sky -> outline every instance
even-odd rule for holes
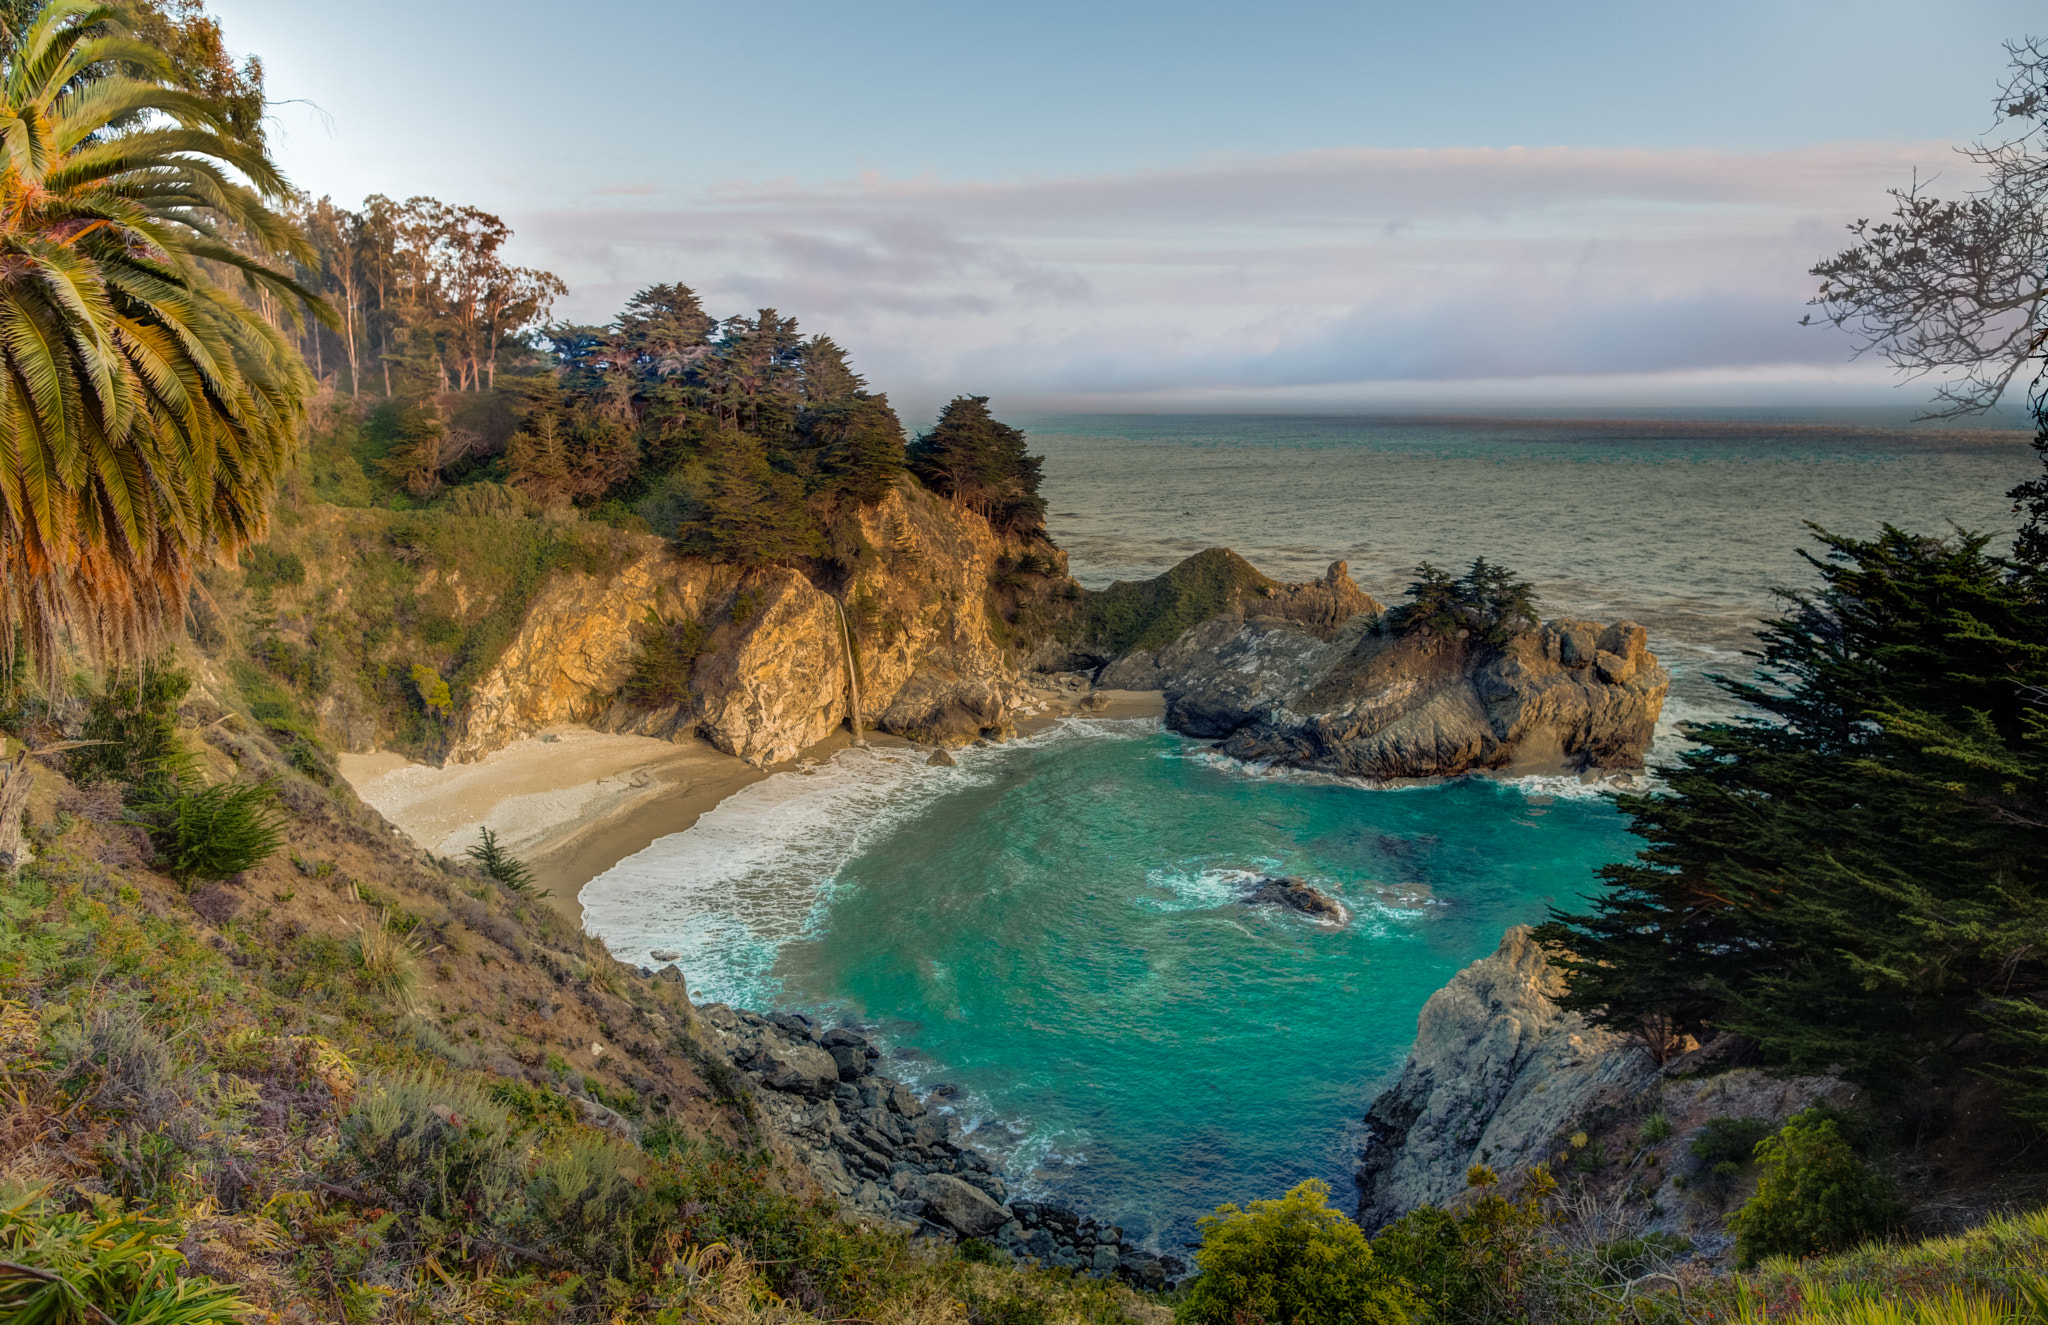
[[[1922,403],[1926,384],[1901,384],[1838,331],[1797,326],[1814,283],[1806,271],[1916,174],[1956,193],[1972,181],[1955,149],[1991,129],[2006,40],[2048,32],[2037,6],[1998,0],[1631,3],[1073,3],[536,3],[531,0],[209,0],[231,47],[265,61],[278,157],[297,186],[353,206],[367,194],[428,195],[497,212],[516,230],[512,260],[558,272],[571,288],[556,317],[603,323],[634,290],[662,281],[691,284],[716,316],[773,307],[850,348],[855,367],[911,416],[963,391],[1027,409],[1333,409]]]

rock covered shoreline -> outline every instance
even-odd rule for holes
[[[873,1071],[880,1051],[854,1029],[821,1027],[799,1013],[763,1014],[711,1003],[697,1013],[729,1060],[753,1088],[758,1109],[817,1183],[856,1213],[913,1226],[926,1236],[987,1241],[1016,1257],[1105,1277],[1113,1275],[1137,1287],[1160,1290],[1187,1274],[1180,1258],[1153,1254],[1125,1240],[1122,1229],[1057,1205],[1013,1199],[1006,1181],[942,1102],[936,1109],[906,1086]]]

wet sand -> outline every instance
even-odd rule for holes
[[[583,917],[578,895],[588,881],[662,837],[687,830],[706,812],[745,786],[810,762],[819,762],[851,744],[852,735],[841,729],[791,762],[758,769],[696,738],[678,744],[639,736],[602,734],[577,724],[561,724],[515,742],[473,764],[434,768],[386,751],[340,756],[340,770],[361,798],[426,849],[440,856],[458,856],[479,841],[481,828],[489,826],[504,848],[527,863],[553,903],[580,927]],[[1017,730],[1027,735],[1071,714],[1107,718],[1159,717],[1165,709],[1159,692],[1095,691],[1098,707],[1088,707],[1075,696],[1042,696],[1043,708],[1020,718]],[[912,748],[910,742],[880,733],[867,737],[876,748]]]

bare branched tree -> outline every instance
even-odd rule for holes
[[[1984,183],[1955,201],[1935,198],[1918,178],[1907,188],[1891,190],[1892,215],[1878,222],[1862,218],[1848,227],[1855,244],[1811,269],[1821,282],[1808,323],[1820,321],[1848,330],[1860,340],[1857,353],[1876,353],[1910,378],[1940,375],[1930,418],[1950,418],[1982,412],[1996,403],[2025,364],[2040,355],[2048,334],[2048,40],[2031,38],[2006,44],[2013,72],[1997,98],[1995,130],[1961,154],[1983,172]]]

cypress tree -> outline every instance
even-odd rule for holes
[[[805,501],[800,479],[774,469],[760,440],[743,432],[728,431],[715,438],[708,448],[709,483],[701,518],[679,526],[675,542],[685,552],[743,564],[788,563],[821,555],[826,547],[818,522]]]
[[[992,418],[986,396],[960,396],[946,406],[934,428],[911,444],[908,455],[911,470],[927,487],[977,510],[999,528],[1025,533],[1042,532],[1046,505],[1039,493],[1044,458],[1028,455],[1026,434]]]
[[[1834,1066],[1879,1091],[1959,1065],[2005,1071],[2022,1095],[2048,1086],[2025,1075],[2048,1041],[2028,1038],[2048,987],[2048,959],[2038,941],[2048,922],[2048,784],[2048,615],[2025,567],[1987,555],[1985,537],[1922,538],[1889,527],[1867,542],[1814,531],[1826,554],[1809,558],[1822,583],[1761,632],[1761,668],[1755,681],[1719,680],[1757,716],[1693,729],[1698,745],[1666,772],[1666,791],[1620,799],[1647,848],[1601,873],[1614,889],[1584,914],[1556,914],[1541,932],[1568,971],[1567,1006],[1619,1027],[1646,1022],[1703,1034],[1730,1029],[1754,1038],[1771,1060],[1802,1070]],[[1988,1028],[2004,1058],[1981,1047]]]

